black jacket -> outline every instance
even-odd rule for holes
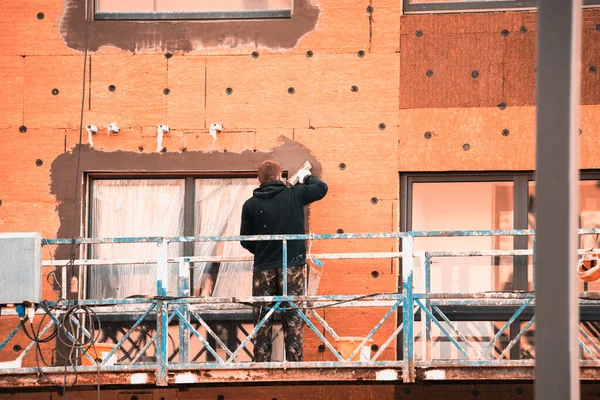
[[[253,196],[244,203],[242,211],[242,217],[240,235],[247,235],[305,234],[305,221],[304,206],[321,199],[326,195],[328,188],[326,184],[318,178],[310,175],[305,178],[305,183],[296,185],[288,188],[282,181],[271,181],[263,183],[253,192]],[[254,254],[254,270],[264,270],[282,267],[282,241],[241,241],[241,245],[249,251]],[[289,240],[288,245],[288,267],[301,265],[305,264],[306,252],[306,245],[304,240]]]

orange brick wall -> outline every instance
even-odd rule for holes
[[[272,23],[269,34],[259,22],[219,23],[217,33],[199,22],[156,23],[123,28],[128,43],[100,43],[108,37],[112,22],[91,22],[84,121],[102,127],[115,120],[123,128],[119,136],[96,135],[96,152],[123,152],[123,158],[154,151],[156,124],[170,124],[172,131],[165,139],[169,157],[183,157],[182,149],[199,154],[229,153],[229,157],[266,154],[290,139],[303,146],[321,165],[322,177],[331,187],[327,198],[311,207],[310,230],[316,233],[379,231],[392,231],[398,228],[399,172],[469,170],[529,170],[534,167],[535,125],[535,13],[486,13],[482,14],[401,16],[400,0],[298,0],[292,21]],[[75,0],[6,0],[0,10],[0,78],[3,88],[0,98],[0,232],[39,231],[46,237],[55,238],[62,226],[57,210],[65,200],[50,191],[57,172],[51,168],[57,157],[73,152],[79,135],[83,55],[74,43],[83,39],[82,24],[74,18]],[[600,162],[592,155],[598,140],[600,73],[592,74],[587,69],[600,61],[600,11],[590,10],[584,12],[582,80],[581,142],[582,168],[599,168]],[[389,262],[331,262],[326,263],[320,292],[349,294],[397,290],[397,267]],[[383,313],[352,311],[342,317],[337,310],[327,310],[324,317],[345,335],[365,335]],[[372,242],[348,241],[315,244],[312,251],[390,251],[398,247],[394,240]],[[307,335],[306,350],[307,359],[322,359],[317,338]],[[211,122],[221,123],[225,129],[214,145],[207,129]],[[375,338],[380,345],[394,329],[392,320]],[[0,353],[0,361],[14,358],[12,346]],[[10,327],[2,321],[0,337],[4,337]],[[396,350],[391,348],[385,356],[393,359]],[[13,343],[27,344],[20,335]],[[509,129],[509,136],[501,136],[502,129]],[[357,321],[348,325],[349,314]],[[372,16],[365,10],[372,5]]]

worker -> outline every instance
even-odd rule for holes
[[[302,169],[297,173],[299,184],[289,187],[281,180],[282,169],[280,164],[274,161],[268,160],[261,163],[258,169],[260,187],[254,190],[253,196],[243,204],[240,235],[305,234],[305,219],[304,206],[321,199],[326,195],[328,188],[324,182],[311,174],[308,170]],[[282,289],[282,241],[241,241],[241,245],[254,255],[252,296],[275,296],[283,294]],[[306,272],[306,244],[304,240],[289,240],[287,244],[287,294],[291,296],[304,295]],[[296,311],[287,309],[281,313],[287,361],[302,361],[302,332],[303,320]],[[271,362],[272,344],[272,318],[268,318],[258,331],[254,339],[254,362]],[[255,326],[264,318],[272,304],[265,303],[253,305],[253,314]]]

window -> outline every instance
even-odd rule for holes
[[[527,174],[459,174],[445,175],[408,175],[402,185],[406,185],[407,196],[404,225],[403,229],[416,231],[435,230],[469,230],[526,229],[522,222],[516,218],[515,205],[521,203],[521,192],[515,189],[517,180],[526,182]],[[521,280],[526,279],[527,261],[511,257],[453,257],[436,259],[431,269],[432,279],[432,291],[437,292],[476,292],[494,290],[512,289],[515,273]],[[440,238],[416,238],[415,243],[415,251],[436,250],[469,250],[485,249],[510,250],[514,248],[525,248],[526,243],[519,243],[520,238],[504,237],[468,237]],[[415,267],[415,287],[420,287],[420,269]],[[523,284],[517,279],[519,285]]]
[[[533,173],[520,173],[476,174],[418,174],[405,176],[402,182],[407,194],[403,213],[404,217],[402,230],[452,230],[475,229],[480,230],[535,229],[535,185]],[[487,257],[439,259],[432,267],[432,278],[437,270],[444,277],[436,283],[432,280],[432,290],[439,292],[471,292],[491,290],[532,290],[533,286],[532,260],[518,257]],[[533,237],[463,237],[458,238],[416,238],[415,247],[416,251],[433,250],[497,249],[503,250],[532,248]],[[580,190],[580,228],[600,228],[600,172],[588,172],[581,173]],[[600,246],[591,235],[580,237],[580,248],[590,248]],[[588,285],[581,283],[580,290],[600,290],[600,282]],[[420,279],[416,268],[415,279]],[[416,280],[415,285],[421,284]]]
[[[412,230],[420,231],[435,230],[483,229],[489,230],[513,228],[514,198],[513,182],[495,180],[475,182],[414,182],[413,188]],[[439,280],[432,280],[432,291],[440,293],[454,293],[477,292],[493,290],[502,290],[512,279],[513,266],[511,257],[467,257],[463,258],[449,257],[436,259],[431,271],[432,276],[440,276]],[[494,249],[501,250],[511,250],[513,246],[512,238],[508,237],[484,237],[428,238],[415,238],[415,251],[438,250]],[[416,276],[416,284],[420,284],[420,276]],[[485,269],[485,265],[498,267]]]
[[[144,20],[207,19],[205,20],[225,19],[287,18],[291,18],[292,0],[221,0],[217,1],[211,0],[132,0],[128,1],[116,0],[95,0],[94,19]]]
[[[195,226],[194,234],[202,236],[230,236],[239,235],[243,202],[252,196],[252,192],[256,185],[256,179],[217,179],[207,180],[197,179],[195,183]],[[240,297],[252,295],[252,262],[237,263],[196,263],[193,267],[193,294],[197,296]],[[213,255],[230,256],[251,255],[237,242],[195,242],[194,255]]]
[[[515,180],[511,175],[496,174],[484,176],[472,175],[452,176],[415,176],[407,179],[410,211],[407,222],[407,229],[415,231],[440,230],[510,229],[514,228]],[[513,274],[518,265],[511,257],[441,257],[432,259],[431,270],[431,291],[435,293],[461,293],[480,292],[512,288]],[[484,237],[445,237],[415,238],[415,251],[462,250],[511,250],[513,246],[513,237]],[[474,316],[471,310],[466,310],[460,322],[455,322],[456,328],[481,341],[489,341],[495,334],[494,328],[497,324],[488,320],[492,316]],[[432,326],[432,336],[436,338],[436,344],[432,349],[433,359],[446,359],[463,357],[451,343],[444,341],[444,336],[437,326]],[[418,291],[421,287],[420,268],[415,267],[414,285]],[[420,358],[420,346],[414,346]],[[420,327],[418,323],[415,332],[420,332]]]
[[[579,228],[600,228],[600,180],[596,179],[582,180],[579,185],[580,189],[579,194]],[[528,190],[530,202],[529,208],[528,219],[529,229],[535,229],[535,182],[531,181],[528,186]],[[579,237],[579,249],[596,249],[600,248],[599,238],[594,235],[583,235]],[[588,283],[582,282],[578,283],[580,291],[587,291],[600,292],[600,280]],[[529,241],[529,249],[533,244],[531,238]]]
[[[220,236],[239,234],[242,206],[258,183],[256,177],[225,178],[217,177],[202,177],[124,178],[91,176],[89,188],[90,209],[88,223],[90,237],[163,236],[200,235]],[[135,295],[156,295],[156,263],[143,264],[111,266],[90,266],[82,278],[87,281],[87,298],[123,298]],[[218,263],[195,263],[190,266],[192,296],[218,296],[237,297],[252,296],[252,262]],[[218,314],[204,315],[205,321],[232,352],[253,329],[250,312],[230,309]],[[198,242],[194,243],[170,243],[169,255],[173,257],[197,255],[220,256],[252,256],[237,242]],[[156,259],[156,243],[138,244],[104,244],[90,246],[90,258]],[[155,323],[143,322],[119,351],[119,360],[130,362],[138,357],[155,333]],[[130,328],[133,322],[119,320],[110,315],[101,315],[104,341],[117,343]],[[190,362],[215,361],[213,357],[198,340],[190,340]],[[179,350],[179,330],[175,321],[169,325],[169,360],[174,361]],[[277,333],[280,324],[275,323],[274,335],[273,361],[283,361],[283,336]],[[198,322],[192,319],[191,324],[211,345],[220,357],[227,358],[225,351],[217,346],[215,341]],[[177,295],[177,265],[173,264],[170,271],[168,295]],[[155,361],[155,349],[151,345],[137,361]],[[250,362],[252,355],[250,343],[238,356],[238,360]]]
[[[402,218],[401,231],[436,230],[488,230],[535,229],[535,184],[533,172],[506,172],[502,173],[462,173],[406,174],[401,177]],[[438,293],[458,292],[463,293],[510,290],[533,290],[532,257],[522,256],[510,257],[441,257],[432,259],[431,272],[431,291]],[[515,310],[496,306],[466,307],[460,306],[440,307],[446,315],[452,315],[458,329],[476,342],[490,340]],[[479,237],[415,238],[415,251],[462,250],[503,250],[532,248],[533,237],[507,237]],[[582,171],[580,178],[580,228],[600,228],[600,171]],[[461,358],[457,349],[445,339],[438,327],[432,326],[432,336],[437,339],[432,354],[434,359]],[[506,334],[502,336],[493,350],[494,356],[498,356],[532,316],[532,311],[525,310]],[[533,358],[533,326],[520,340],[510,353],[512,359]],[[581,249],[600,248],[598,238],[593,235],[581,235],[579,244]],[[600,291],[600,281],[588,283],[579,282],[580,291]],[[415,263],[414,274],[414,286],[418,291],[421,287],[420,270]],[[595,324],[597,314],[582,314],[582,324]],[[420,346],[415,346],[416,356],[420,357]],[[414,332],[420,332],[418,322]]]
[[[91,229],[91,237],[183,236],[183,214],[185,186],[185,180],[149,179],[135,179],[119,180],[108,179],[92,181]],[[123,298],[134,295],[153,295],[156,290],[156,263],[112,266],[91,266],[88,271],[88,295],[92,298]],[[141,259],[151,259],[156,257],[156,245],[152,243],[136,243],[134,244],[104,244],[92,246],[92,258]],[[169,291],[173,294],[177,280],[174,275],[177,270],[171,265],[171,275]],[[169,246],[169,256],[181,256],[181,246]]]
[[[537,0],[403,0],[403,9],[406,14],[417,13],[442,12],[489,11],[500,10],[504,11],[513,10],[520,10],[535,9],[537,6]],[[600,4],[600,0],[583,0],[584,7],[598,5]]]
[[[257,178],[209,178],[129,179],[100,178],[91,180],[90,197],[90,237],[119,237],[209,235],[214,236],[239,234],[242,204],[251,197]],[[154,295],[156,291],[156,263],[113,266],[91,266],[87,271],[88,293],[89,298],[123,298],[134,295]],[[191,265],[192,295],[215,296],[251,296],[252,262],[235,263],[196,263]],[[172,242],[169,246],[169,255],[173,257],[186,255],[235,256],[251,255],[237,242],[198,242],[186,244]],[[155,243],[138,243],[134,244],[103,244],[91,246],[91,258],[144,259],[155,260],[157,248]],[[177,264],[170,266],[168,295],[177,295]]]

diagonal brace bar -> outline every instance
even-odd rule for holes
[[[526,331],[531,327],[535,320],[535,314],[531,319],[521,331],[513,338],[504,351],[500,354],[499,359],[502,359],[511,349],[517,342]]]
[[[508,328],[518,317],[527,306],[533,301],[533,297],[526,300],[519,308],[515,313],[503,326],[499,331],[486,346],[479,355],[477,359],[481,359],[484,355],[493,345]]]
[[[400,300],[394,303],[394,304],[380,320],[373,328],[369,333],[354,350],[350,355],[346,361],[350,361],[357,355],[360,350],[371,338],[380,328],[388,319],[392,314],[404,301]]]
[[[2,343],[0,343],[0,350],[2,350],[5,346],[16,334],[22,328],[22,324],[20,322],[14,330],[10,333]]]
[[[469,358],[468,354],[460,344],[456,340],[435,317],[423,304],[420,299],[414,298],[415,301],[427,315],[440,329],[444,334],[457,348],[465,357]]]
[[[18,359],[23,359],[28,352],[32,349],[35,344],[35,341],[31,341],[29,345],[24,349],[18,357]],[[51,319],[50,319],[44,328],[43,328],[38,337],[42,337],[55,322]]]
[[[233,357],[233,354],[229,348],[222,341],[206,323],[194,310],[190,310],[190,311],[194,317],[198,320],[202,327],[206,329],[207,333],[211,335],[215,340],[218,345],[224,350],[229,357]],[[234,355],[233,360],[237,361],[237,360]]]
[[[591,337],[579,326],[579,330],[580,332],[589,343],[593,346],[596,351],[596,352],[600,353],[600,346],[594,342],[593,338]]]
[[[315,333],[319,338],[330,350],[336,357],[340,361],[345,361],[340,354],[323,335],[318,329],[306,316],[297,306],[294,302],[288,302],[292,308],[295,308],[301,317],[305,322]]]
[[[42,306],[47,312],[47,313],[57,326],[62,328],[63,331],[69,339],[70,340],[74,343],[76,343],[75,339],[72,335],[56,318],[53,314],[44,307]],[[91,364],[95,364],[96,362],[88,353],[86,350],[83,354],[93,363]],[[90,337],[89,331],[88,333],[83,327],[82,330],[86,336]],[[75,323],[80,327],[81,327],[79,323],[80,322],[75,319],[74,318]]]
[[[593,360],[597,361],[599,360],[597,356],[586,346],[580,338],[577,338],[580,346]]]
[[[151,337],[151,338],[137,354],[131,361],[129,364],[135,364],[136,361],[143,355],[153,342],[157,339],[158,333],[158,332]],[[176,314],[172,314],[169,318],[168,320],[168,324],[170,324],[174,318]]]
[[[231,362],[237,355],[246,345],[251,339],[271,316],[280,305],[282,301],[278,301],[267,313],[263,319],[256,324],[255,328],[250,333],[227,360],[227,362]]]
[[[400,323],[400,324],[396,329],[390,336],[382,345],[376,353],[371,360],[371,362],[372,362],[376,361],[385,349],[387,348],[394,338],[396,338],[398,334],[402,331],[403,327],[403,323]],[[414,306],[413,311],[413,319],[415,314],[419,309],[419,306]]]
[[[181,313],[178,308],[174,308],[174,313],[179,317],[179,321],[184,323],[193,334],[198,337],[201,342],[210,353],[214,356],[218,363],[222,363],[225,362],[221,358],[212,347],[189,322]]]
[[[471,349],[472,349],[477,355],[478,351],[471,343],[460,331],[447,317],[437,306],[432,306],[433,310],[445,321],[457,336]]]
[[[141,316],[115,346],[103,360],[102,359],[101,365],[105,365],[110,358],[122,345],[131,335],[134,331],[143,321],[148,315],[152,312],[156,305],[156,303],[152,303],[146,312]]]
[[[314,309],[310,309],[312,315],[314,315],[328,333],[331,334],[334,339],[338,339],[339,337],[335,331],[330,326]]]

